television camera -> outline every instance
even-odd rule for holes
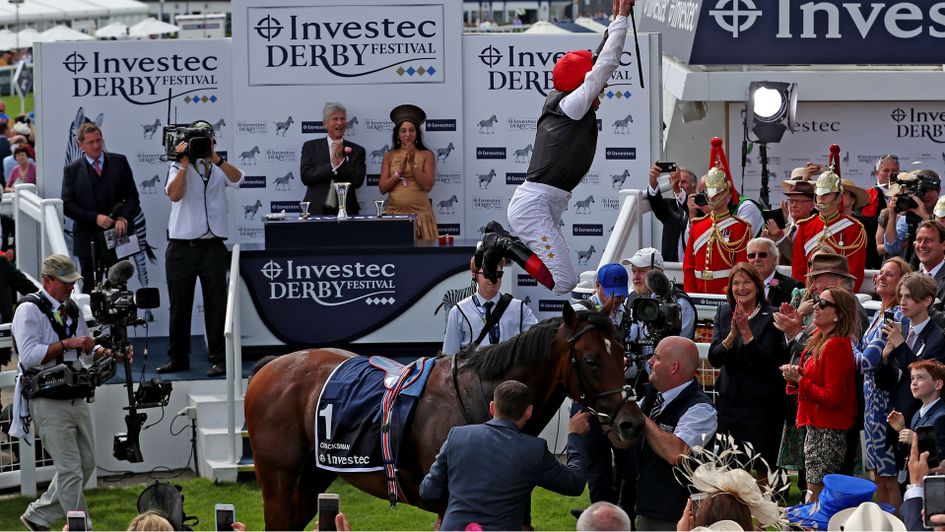
[[[90,294],[92,313],[102,330],[96,338],[97,343],[112,350],[124,364],[125,382],[128,399],[127,413],[125,417],[126,432],[114,435],[113,456],[117,459],[135,463],[143,460],[140,448],[139,435],[148,416],[138,409],[163,407],[168,404],[172,388],[171,384],[154,379],[140,382],[134,391],[131,364],[128,356],[131,346],[126,328],[148,325],[137,314],[138,309],[153,309],[160,305],[158,288],[142,288],[133,293],[127,287],[127,281],[134,275],[134,266],[129,260],[122,260],[111,267],[103,279]]]
[[[643,347],[655,347],[663,338],[680,334],[682,324],[681,309],[674,292],[672,283],[661,270],[653,269],[646,273],[645,283],[653,296],[647,297],[637,297],[627,302],[627,307],[620,328],[625,338],[625,350],[631,363],[643,361],[651,355],[652,351]],[[640,331],[634,335],[631,331]]]
[[[191,161],[211,158],[214,144],[214,130],[211,124],[204,120],[199,120],[189,124],[172,124],[164,127],[162,137],[166,160],[178,160],[185,154]],[[182,143],[186,143],[187,147],[183,153],[178,153],[177,146]]]
[[[920,170],[916,172],[911,172],[907,174],[900,174],[898,177],[890,179],[890,185],[895,184],[900,187],[900,193],[896,196],[895,205],[895,209],[897,213],[902,213],[918,207],[919,203],[928,191],[939,191],[941,186],[940,178],[933,173]]]

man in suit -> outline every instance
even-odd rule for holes
[[[799,287],[800,283],[793,279],[778,272],[776,267],[779,262],[779,249],[773,240],[762,237],[749,241],[747,251],[748,260],[762,279],[765,287],[765,296],[771,306],[779,307],[781,303],[790,302],[793,289]]]
[[[489,409],[494,418],[485,424],[458,426],[451,429],[433,464],[420,486],[420,497],[429,500],[449,499],[439,530],[462,530],[472,523],[477,523],[483,530],[521,530],[530,494],[536,485],[569,496],[579,496],[584,491],[586,455],[582,435],[588,431],[588,413],[578,413],[569,422],[568,464],[563,465],[550,453],[544,440],[519,432],[532,414],[528,388],[520,382],[509,380],[496,387]]]
[[[911,420],[921,404],[913,397],[909,367],[915,360],[932,360],[945,361],[945,338],[942,328],[928,315],[937,286],[931,277],[917,272],[903,276],[899,283],[900,305],[904,318],[903,324],[893,323],[883,325],[887,338],[887,344],[875,372],[877,387],[890,393],[891,409],[900,412],[903,420]],[[890,426],[887,432],[887,443],[894,447],[899,433]],[[901,467],[905,459],[905,453],[897,453],[897,466]]]
[[[106,260],[98,250],[104,248],[104,232],[114,228],[120,237],[132,230],[129,221],[134,219],[140,211],[139,197],[130,165],[124,155],[104,151],[101,129],[94,124],[85,122],[77,131],[77,144],[85,154],[65,167],[61,193],[65,215],[73,220],[73,254],[79,258],[83,280],[82,293],[89,293],[96,284],[96,276],[93,270],[91,244],[95,243],[100,267],[111,266],[113,260]]]
[[[360,213],[355,189],[363,184],[366,172],[364,148],[343,138],[347,127],[346,109],[342,104],[335,102],[327,102],[323,109],[323,123],[327,133],[327,137],[308,141],[303,144],[300,166],[301,181],[308,187],[303,201],[310,203],[309,212],[316,215],[334,215],[338,213],[338,199],[332,182],[347,182],[351,184],[347,193],[346,212],[351,215]]]
[[[919,272],[932,277],[937,284],[935,296],[939,302],[937,307],[940,311],[945,305],[945,269],[945,224],[938,221],[927,220],[918,225],[914,242],[914,252],[919,261]]]
[[[660,340],[650,361],[649,381],[652,387],[641,403],[641,410],[646,414],[644,434],[638,454],[639,480],[640,489],[636,499],[637,530],[673,530],[687,503],[690,487],[680,484],[674,472],[682,457],[688,455],[693,447],[702,446],[711,440],[717,430],[717,412],[695,378],[699,365],[699,352],[693,340],[676,336]]]
[[[792,260],[794,239],[798,229],[798,222],[806,219],[816,213],[815,204],[814,182],[805,179],[809,172],[821,168],[811,163],[804,167],[799,167],[792,170],[791,179],[782,182],[784,193],[788,198],[782,204],[782,210],[786,204],[788,217],[786,227],[782,228],[772,219],[766,220],[766,225],[761,235],[775,241],[781,256],[780,265],[790,265]]]
[[[685,249],[686,243],[684,238],[687,233],[686,228],[689,222],[689,212],[687,206],[688,196],[694,192],[697,176],[689,170],[680,168],[669,174],[673,198],[662,198],[658,184],[658,178],[661,173],[659,167],[653,165],[650,170],[647,196],[652,212],[662,224],[662,241],[661,248],[663,257],[667,260],[675,262],[680,261]]]

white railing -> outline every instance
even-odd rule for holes
[[[237,411],[237,398],[242,398],[242,354],[239,300],[240,277],[239,273],[240,245],[236,244],[232,247],[232,252],[225,319],[226,373],[227,437],[228,435],[227,458],[228,463],[235,464],[239,461],[241,454],[241,427],[238,431],[236,425]]]

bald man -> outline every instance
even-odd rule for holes
[[[578,519],[576,529],[578,532],[589,531],[624,531],[631,530],[631,524],[630,519],[626,512],[618,506],[612,503],[604,501],[600,501],[593,504],[582,513]]]
[[[660,341],[650,361],[649,381],[651,386],[640,405],[641,409],[647,416],[645,423],[645,436],[641,443],[639,458],[639,485],[647,488],[639,491],[636,505],[637,519],[637,530],[673,530],[686,505],[689,494],[688,486],[679,485],[672,468],[679,463],[681,456],[687,455],[693,447],[705,445],[714,435],[717,428],[717,414],[709,398],[694,378],[700,363],[697,345],[688,338],[673,336]]]

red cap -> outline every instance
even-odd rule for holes
[[[593,64],[593,60],[591,52],[587,50],[578,50],[569,52],[560,58],[556,63],[553,70],[553,80],[555,89],[561,92],[570,92],[576,89],[583,81],[585,76],[592,68]]]

